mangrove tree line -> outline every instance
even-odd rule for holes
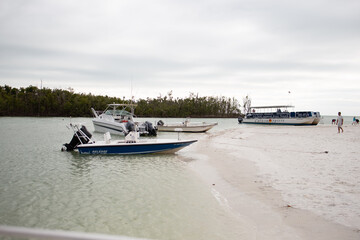
[[[93,108],[97,110],[104,110],[109,103],[130,103],[130,100],[105,96],[97,96],[90,94],[84,94],[74,93],[73,89],[64,90],[58,89],[38,88],[34,86],[15,88],[6,85],[0,87],[0,116],[35,116],[88,117],[92,116],[90,109]],[[240,113],[238,101],[234,98],[218,97],[201,97],[191,92],[187,98],[174,98],[171,90],[167,95],[154,98],[139,99],[134,102],[138,105],[135,110],[135,114],[139,117],[212,117],[237,117]]]

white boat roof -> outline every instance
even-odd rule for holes
[[[113,104],[108,104],[109,108],[110,106],[121,107],[126,107],[127,106],[131,107],[135,107],[138,105],[136,104],[119,104],[111,103]]]
[[[263,106],[249,107],[252,109],[259,109],[274,108],[294,108],[294,106],[290,105],[276,105],[274,106]]]

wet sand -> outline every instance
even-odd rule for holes
[[[252,126],[211,133],[210,132],[200,139],[195,149],[202,157],[190,164],[196,173],[205,181],[213,195],[223,207],[238,219],[240,227],[244,229],[246,239],[349,239],[360,239],[360,170],[360,126],[344,126],[344,134],[338,134],[336,126],[324,125],[317,126],[290,127],[274,126]]]

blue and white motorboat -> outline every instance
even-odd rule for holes
[[[294,106],[288,105],[281,105],[279,106],[269,106],[253,107],[249,107],[248,113],[247,111],[244,116],[238,118],[238,123],[257,124],[280,125],[316,125],[320,122],[321,118],[320,112],[308,111],[288,111],[288,108],[294,108]]]
[[[85,126],[80,125],[76,124],[70,124],[70,126],[74,131],[74,135],[70,143],[64,144],[62,150],[70,151],[77,150],[81,154],[121,154],[125,155],[138,154],[163,153],[174,153],[185,147],[197,142],[197,140],[187,140],[165,139],[139,139],[139,132],[132,131],[126,136],[124,140],[111,140],[111,136],[109,132],[105,133],[103,141],[94,141],[91,134],[88,131]]]

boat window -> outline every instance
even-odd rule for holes
[[[309,113],[311,112],[296,112],[296,117],[305,118],[305,117],[309,117]]]

